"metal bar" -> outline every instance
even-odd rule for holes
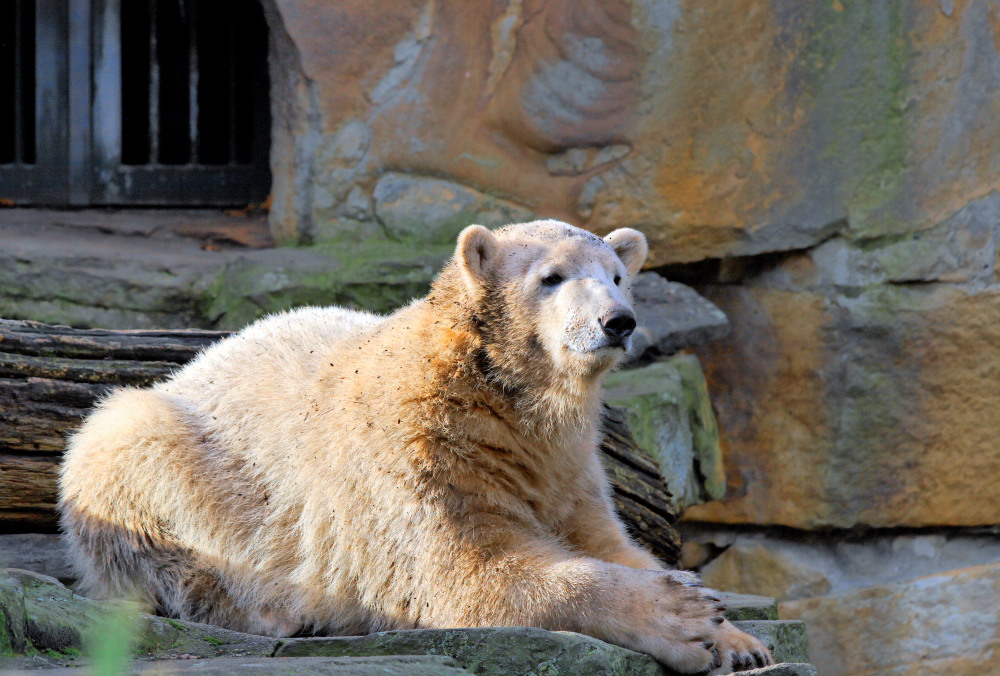
[[[117,200],[120,190],[114,179],[122,158],[122,97],[120,0],[94,0],[93,94],[92,185],[92,200],[101,203]]]
[[[26,38],[23,16],[24,0],[15,0],[14,5],[14,98],[14,150],[13,161],[15,165],[24,163],[25,158],[24,149],[23,98],[23,62],[22,58],[23,48],[23,42]]]
[[[66,84],[67,80],[68,23],[67,8],[64,0],[36,0],[36,84],[35,93],[36,165],[39,169],[37,188],[31,199],[37,203],[62,203],[67,199],[68,131],[68,100]]]
[[[199,68],[198,53],[198,20],[197,13],[198,1],[185,0],[186,13],[188,25],[189,53],[189,137],[190,147],[189,164],[198,165],[198,142],[199,138],[198,123],[199,108],[198,103]]]
[[[229,132],[228,165],[236,165],[237,161],[236,141],[237,143],[236,112],[236,35],[234,21],[228,21],[228,67],[229,95],[228,99],[229,115]],[[229,15],[233,17],[231,5]]]
[[[68,46],[69,76],[68,81],[69,95],[69,175],[69,203],[76,205],[88,204],[90,197],[91,132],[91,0],[69,0],[69,37]]]
[[[157,31],[157,11],[158,5],[157,0],[149,0],[149,11],[150,49],[149,53],[150,63],[149,120],[150,152],[150,164],[159,164],[159,113],[160,77],[157,44],[158,40]]]

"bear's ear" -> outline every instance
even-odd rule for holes
[[[621,228],[610,233],[604,239],[612,248],[625,265],[630,277],[634,277],[641,269],[646,259],[648,252],[648,247],[645,235],[637,230],[629,228]]]
[[[474,292],[478,291],[496,254],[496,237],[491,231],[480,225],[470,225],[460,232],[455,257],[462,272],[464,282],[470,291]]]

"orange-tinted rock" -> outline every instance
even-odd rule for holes
[[[1000,323],[1000,290],[989,284],[993,270],[976,268],[974,281],[964,285],[937,283],[932,277],[920,284],[869,284],[857,287],[831,285],[828,272],[815,265],[815,254],[788,257],[782,264],[738,285],[713,285],[701,291],[729,315],[734,331],[729,337],[698,349],[718,413],[730,489],[725,500],[689,509],[689,519],[734,523],[782,524],[801,528],[871,526],[987,525],[1000,522],[1000,503],[996,499],[996,479],[1000,474],[996,411],[1000,408],[998,330]],[[873,251],[854,251],[862,260],[858,269],[877,270],[878,247]],[[958,275],[954,268],[944,268],[941,274]]]

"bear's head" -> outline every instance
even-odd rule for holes
[[[512,376],[563,376],[591,379],[613,368],[630,347],[636,321],[630,294],[630,280],[639,272],[649,250],[643,233],[623,227],[602,238],[560,221],[544,220],[504,227],[494,232],[478,225],[469,226],[460,233],[454,261],[475,314],[474,320],[493,364]]]

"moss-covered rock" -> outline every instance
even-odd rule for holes
[[[610,374],[605,383],[605,394],[607,402],[626,411],[628,425],[640,446],[648,451],[660,466],[674,497],[675,504],[680,508],[722,497],[725,491],[725,482],[717,424],[701,367],[695,356],[683,354],[639,368]]]
[[[197,667],[198,673],[227,674],[240,665],[249,666],[245,659],[226,659],[216,662],[217,658],[269,658],[340,658],[309,662],[277,660],[269,673],[410,674],[458,674],[470,672],[483,676],[520,676],[527,673],[542,676],[663,676],[664,671],[653,658],[581,634],[517,627],[392,631],[362,636],[280,639],[249,635],[206,625],[143,614],[129,604],[93,601],[75,594],[55,579],[21,570],[0,570],[0,671],[37,667],[80,666],[82,654],[98,672],[119,673],[133,656],[140,661],[213,659],[212,664]],[[761,638],[779,661],[805,661],[808,655],[802,623],[775,621],[774,603],[770,599],[727,594],[728,615],[741,628]],[[301,671],[312,665],[314,672]]]
[[[312,657],[287,658],[263,661],[259,658],[218,658],[210,660],[162,660],[134,663],[114,672],[94,671],[101,674],[179,674],[194,673],[211,676],[241,676],[248,673],[287,676],[468,676],[472,673],[464,669],[454,660],[446,657],[428,656],[389,656],[344,658]],[[7,676],[33,673],[51,663],[40,659],[21,658],[5,661],[3,673]],[[79,667],[51,668],[44,673],[54,676],[77,675],[81,673]]]
[[[121,634],[122,651],[146,658],[242,656],[271,656],[278,644],[277,639],[250,635],[201,624],[164,618],[142,613],[128,604],[96,601],[77,595],[53,578],[17,569],[0,570],[0,608],[4,621],[0,625],[0,656],[37,655],[73,662],[82,652],[91,652],[112,633]]]
[[[114,328],[239,328],[268,313],[310,304],[335,305],[386,312],[426,293],[433,278],[453,251],[454,242],[438,245],[421,245],[373,239],[362,245],[352,238],[295,248],[251,249],[231,246],[203,249],[198,241],[176,238],[167,240],[112,234],[97,238],[91,233],[68,229],[55,244],[42,236],[0,237],[0,316],[75,326]]]
[[[775,599],[763,596],[722,591],[718,591],[718,596],[726,607],[725,617],[731,621],[745,621],[749,620],[770,621],[779,619],[777,603]]]

